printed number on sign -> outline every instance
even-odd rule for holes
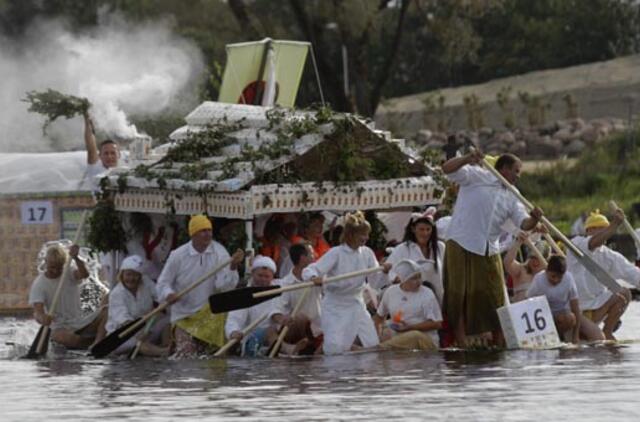
[[[533,314],[533,320],[535,328],[532,326],[529,313],[526,312],[521,315],[521,317],[524,321],[527,327],[525,333],[532,333],[537,330],[542,331],[547,327],[547,323],[543,315],[543,309],[537,308]]]
[[[35,224],[53,224],[53,203],[50,201],[26,201],[21,203],[21,220],[22,224],[32,225]]]
[[[39,207],[35,208],[28,208],[29,215],[29,219],[27,219],[31,222],[40,222],[44,221],[46,215],[47,209],[48,208],[42,207]]]

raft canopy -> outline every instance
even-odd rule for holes
[[[170,134],[171,142],[155,148],[150,156],[132,169],[116,168],[103,181],[103,189],[113,192],[116,210],[130,212],[190,214],[205,212],[214,217],[249,219],[262,214],[324,210],[385,209],[404,208],[439,203],[443,188],[434,179],[432,170],[423,164],[416,153],[404,145],[404,141],[391,139],[390,133],[374,130],[373,124],[349,114],[335,113],[326,108],[315,110],[301,110],[210,102],[204,102],[185,118],[187,124]]]

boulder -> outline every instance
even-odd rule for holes
[[[543,137],[539,137],[537,141],[527,143],[527,155],[532,158],[553,158],[557,157],[560,153],[562,148],[562,142],[558,140],[552,140],[548,135]]]
[[[416,137],[416,142],[419,144],[424,144],[428,142],[431,138],[433,135],[432,131],[431,131],[427,129],[422,129],[417,132]]]
[[[569,145],[564,148],[564,152],[568,155],[572,157],[577,156],[585,149],[586,145],[583,141],[577,139],[572,141]]]

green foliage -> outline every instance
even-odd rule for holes
[[[622,207],[628,210],[633,202],[637,202],[640,189],[640,155],[639,132],[616,135],[610,139],[586,150],[572,167],[562,162],[546,170],[524,174],[518,182],[519,188],[526,197],[542,208],[552,221],[560,221],[567,228],[581,212],[592,210],[596,208],[605,209],[608,201],[614,199]]]
[[[26,97],[23,101],[30,104],[28,111],[35,112],[44,115],[46,119],[43,129],[43,133],[47,126],[59,117],[71,118],[77,115],[82,115],[88,111],[90,104],[86,98],[82,98],[70,95],[66,95],[51,89],[43,92],[33,91],[27,92]]]
[[[88,244],[94,249],[101,252],[105,252],[117,250],[125,250],[126,246],[126,235],[123,229],[120,213],[116,211],[112,202],[107,200],[100,200],[97,204],[88,220],[89,229],[87,237]]]

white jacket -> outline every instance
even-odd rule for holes
[[[369,314],[366,309],[362,295],[363,289],[367,280],[367,276],[360,276],[324,285],[324,295],[321,306],[321,325],[324,336],[323,350],[325,354],[337,354],[349,351],[357,336],[364,347],[370,347],[378,345],[379,341],[375,327]],[[330,277],[378,266],[377,260],[372,250],[365,246],[360,247],[355,250],[344,244],[331,249],[317,261],[303,270],[303,279],[307,281],[316,276],[325,276]]]

